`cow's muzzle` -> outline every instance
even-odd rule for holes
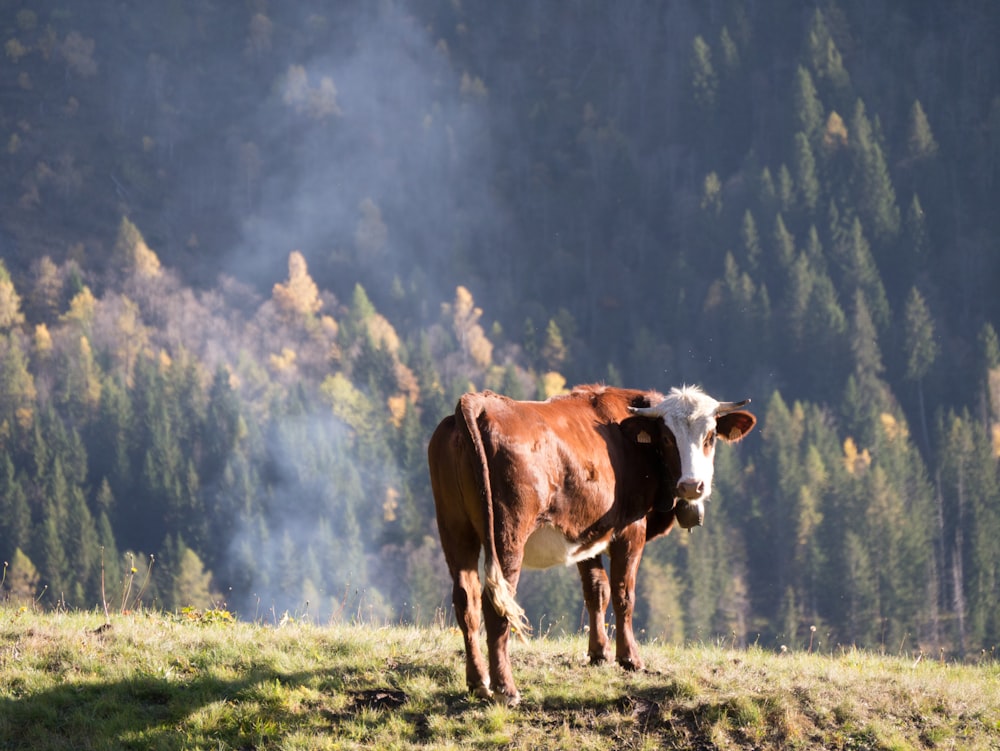
[[[703,525],[705,513],[704,506],[701,501],[692,502],[682,499],[678,499],[674,508],[675,517],[679,525],[684,529],[690,529],[694,527]]]
[[[682,480],[677,483],[677,495],[679,499],[694,502],[702,498],[705,492],[705,485],[703,481],[694,479],[692,480]]]

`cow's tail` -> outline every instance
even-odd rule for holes
[[[498,558],[495,539],[496,535],[493,499],[486,452],[478,422],[478,418],[482,411],[481,398],[475,394],[466,394],[460,399],[459,408],[474,449],[478,465],[477,477],[483,506],[484,524],[484,593],[488,596],[496,611],[502,617],[506,617],[514,633],[522,638],[531,631],[524,609],[517,603],[513,589],[503,574]]]

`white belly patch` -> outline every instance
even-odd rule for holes
[[[608,546],[609,539],[602,539],[589,546],[582,546],[567,539],[564,534],[551,525],[543,525],[533,532],[526,542],[524,549],[523,566],[532,569],[542,569],[560,565],[570,565],[591,558],[604,552]]]

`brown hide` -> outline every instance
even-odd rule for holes
[[[665,486],[666,506],[672,502],[674,483],[664,478],[664,468],[658,455],[661,442],[637,443],[641,422],[651,434],[660,428],[656,421],[631,416],[626,409],[631,404],[642,404],[646,398],[641,392],[605,389],[599,391],[577,390],[568,396],[545,402],[518,402],[490,393],[462,397],[475,415],[485,449],[495,514],[503,520],[498,526],[505,547],[527,539],[539,524],[551,524],[581,549],[645,517],[650,510],[658,491]],[[621,421],[630,420],[633,430],[623,430]]]
[[[466,394],[460,399],[455,414],[444,419],[433,434],[427,453],[442,548],[453,579],[453,607],[465,642],[467,683],[475,694],[517,704],[519,696],[513,680],[507,647],[510,630],[527,631],[524,615],[514,596],[522,567],[577,563],[589,616],[589,656],[594,664],[611,659],[611,650],[603,619],[609,602],[616,618],[615,658],[626,669],[642,668],[632,628],[637,569],[646,540],[670,531],[676,518],[686,526],[698,524],[710,489],[716,439],[736,442],[752,429],[756,421],[751,413],[738,409],[746,403],[719,403],[693,386],[672,390],[666,399],[659,393],[598,386],[581,386],[568,395],[541,402],[520,402],[489,392]],[[488,666],[477,641],[481,613],[487,626]],[[478,562],[483,551],[485,582],[480,586]],[[602,563],[602,553],[609,557],[610,579]],[[679,440],[687,458],[683,471]]]
[[[442,547],[454,581],[453,599],[467,654],[467,679],[471,691],[482,696],[497,695],[512,703],[518,700],[507,653],[508,625],[524,630],[523,612],[513,600],[529,536],[545,525],[563,536],[568,554],[577,560],[590,622],[590,658],[594,663],[610,659],[610,647],[604,625],[604,613],[610,600],[616,614],[616,659],[628,669],[642,668],[631,627],[636,571],[646,539],[669,531],[674,521],[671,509],[680,471],[676,448],[670,456],[670,438],[660,419],[630,415],[629,407],[648,407],[663,399],[659,393],[588,385],[546,402],[520,402],[489,392],[463,395],[454,416],[446,417],[432,436],[428,455]],[[477,640],[480,607],[485,615],[490,662],[488,673]],[[478,564],[480,549],[485,550],[486,598],[481,603]],[[611,582],[599,557],[602,550],[610,556]]]

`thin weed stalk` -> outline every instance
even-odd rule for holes
[[[33,604],[37,606],[48,591],[48,584],[45,584],[42,589],[34,599]]]
[[[126,604],[130,595],[131,589],[137,569],[135,567],[134,555],[128,552],[129,564],[129,570],[123,584],[123,589],[120,610],[120,614],[125,614],[126,610]]]
[[[155,562],[155,558],[151,553],[146,569],[144,578],[133,602],[132,609],[138,608],[142,597],[147,589],[151,576],[152,569]]]
[[[110,623],[110,617],[106,595],[105,586],[105,566],[104,555],[105,549],[103,545],[100,548],[101,574],[101,600],[107,623]]]
[[[129,607],[129,602],[135,577],[138,571],[135,565],[134,555],[129,552],[129,571],[124,584],[120,612],[124,614],[138,607],[149,583],[153,566],[155,562],[155,556],[150,555],[149,559],[143,580],[139,588],[131,602],[131,607]]]

